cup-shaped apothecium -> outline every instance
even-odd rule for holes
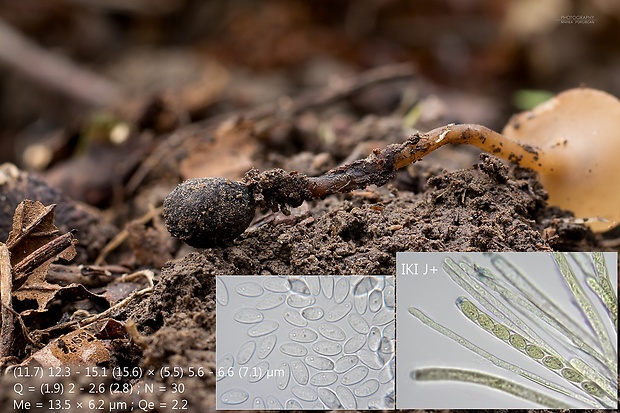
[[[416,133],[403,143],[390,145],[382,150],[376,150],[367,158],[334,169],[319,177],[307,177],[303,174],[274,170],[260,173],[252,169],[240,183],[218,178],[193,179],[181,183],[164,201],[164,218],[169,232],[190,245],[201,248],[225,245],[244,232],[252,220],[256,206],[286,211],[288,206],[298,206],[304,201],[366,187],[371,184],[383,185],[389,181],[397,170],[420,159],[429,153],[448,143],[473,145],[507,160],[538,171],[542,181],[550,195],[550,203],[575,212],[578,217],[607,219],[614,225],[620,220],[620,192],[616,188],[620,178],[620,163],[614,159],[620,151],[620,103],[615,97],[596,90],[581,88],[565,92],[530,112],[515,116],[501,134],[479,125],[449,125],[424,133]]]
[[[549,194],[549,203],[571,211],[579,218],[602,218],[609,222],[590,222],[593,229],[602,231],[620,223],[620,131],[620,102],[616,97],[601,91],[588,88],[576,88],[562,93],[531,110],[514,116],[504,129],[502,133],[506,138],[538,146],[541,157],[541,165],[525,165],[540,172],[540,180]]]

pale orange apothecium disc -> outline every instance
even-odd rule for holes
[[[549,203],[573,211],[577,218],[603,218],[609,222],[590,222],[592,228],[599,231],[605,230],[620,223],[620,102],[616,97],[604,92],[587,88],[579,88],[566,91],[529,111],[514,116],[501,133],[507,137],[540,148],[540,157],[538,165],[527,165],[540,172],[540,179],[549,194]]]

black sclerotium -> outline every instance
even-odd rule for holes
[[[247,185],[222,178],[200,178],[187,180],[176,187],[165,199],[163,216],[169,232],[189,245],[198,248],[207,248],[225,244],[242,234],[252,221],[255,211],[255,204]]]

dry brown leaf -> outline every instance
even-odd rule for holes
[[[38,310],[43,310],[63,287],[46,282],[46,275],[52,262],[60,258],[71,260],[76,254],[74,245],[76,241],[71,232],[58,237],[58,229],[54,224],[54,212],[55,205],[45,206],[38,201],[24,200],[17,206],[13,220],[13,227],[7,239],[7,246],[11,252],[11,263],[13,268],[14,290],[13,296],[21,301],[28,300],[33,300],[37,302]]]
[[[26,290],[21,289],[14,293],[14,296],[20,300],[27,299],[45,298],[45,302],[39,304],[38,308],[34,309],[27,309],[20,312],[22,319],[28,324],[35,318],[40,317],[43,313],[47,312],[49,304],[53,301],[57,300],[70,303],[82,300],[89,300],[97,310],[103,311],[110,307],[110,303],[105,297],[93,293],[88,290],[81,284],[72,284],[62,287],[55,284],[46,283],[47,286],[45,290],[39,285]]]
[[[54,211],[54,223],[63,234],[77,228],[79,234],[80,242],[76,247],[80,255],[76,257],[81,264],[91,263],[105,244],[118,232],[118,228],[106,221],[102,212],[96,209],[75,201],[71,199],[32,174],[20,170],[13,164],[0,164],[0,206],[0,240],[4,241],[7,235],[13,228],[13,216],[20,202],[26,199],[39,201],[46,205],[58,204]],[[14,256],[18,251],[13,249]],[[93,174],[92,169],[87,172]],[[13,259],[19,260],[18,256]]]
[[[40,201],[23,200],[17,207],[13,216],[13,224],[6,243],[7,247],[11,252],[11,264],[14,266],[25,258],[29,254],[56,238],[58,234],[58,229],[54,224],[54,214],[55,204],[44,206]]]
[[[67,334],[58,338],[34,354],[31,357],[45,367],[94,365],[108,361],[110,357],[108,349],[92,334],[84,330],[80,329]]]
[[[107,318],[83,328],[68,333],[54,340],[42,349],[32,355],[29,359],[23,363],[26,364],[33,360],[45,367],[64,366],[68,365],[75,366],[82,366],[100,364],[109,361],[110,357],[110,352],[105,343],[101,340],[109,340],[121,338],[125,337],[125,331],[124,326],[120,322]]]
[[[246,171],[252,167],[254,162],[252,156],[257,148],[257,143],[254,138],[255,126],[253,122],[245,121],[239,121],[232,123],[224,123],[216,130],[214,141],[202,144],[188,155],[180,165],[181,176],[185,179],[213,176],[219,176],[234,180],[240,180]]]

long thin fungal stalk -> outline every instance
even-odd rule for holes
[[[381,187],[393,178],[396,171],[420,159],[446,144],[470,144],[524,167],[540,169],[539,155],[540,149],[511,140],[500,134],[480,125],[468,124],[456,125],[452,124],[423,133],[416,133],[403,143],[389,145],[382,150],[375,149],[367,158],[333,169],[319,177],[308,177],[302,174],[275,169],[261,173],[253,169],[248,172],[242,182],[235,182],[222,178],[210,178],[190,179],[180,184],[165,198],[163,215],[167,228],[171,234],[192,246],[201,248],[225,245],[244,232],[252,221],[256,206],[275,211],[280,210],[287,214],[289,206],[296,207],[307,201],[337,193],[344,193],[373,184]]]
[[[497,376],[477,371],[461,369],[433,367],[434,368],[423,368],[412,371],[411,375],[414,380],[425,381],[444,381],[442,380],[457,381],[481,385],[505,392],[525,400],[530,401],[548,408],[557,409],[569,409],[571,405],[530,388]]]
[[[500,134],[484,126],[472,124],[453,124],[434,129],[426,133],[416,133],[403,143],[390,145],[382,150],[376,150],[368,158],[331,170],[321,177],[309,178],[311,184],[308,188],[316,199],[331,194],[345,192],[365,187],[370,184],[383,185],[372,180],[383,176],[386,181],[391,179],[393,172],[419,160],[430,153],[447,144],[467,144],[472,145],[524,167],[535,169],[540,169],[539,154],[540,149],[511,140]]]

